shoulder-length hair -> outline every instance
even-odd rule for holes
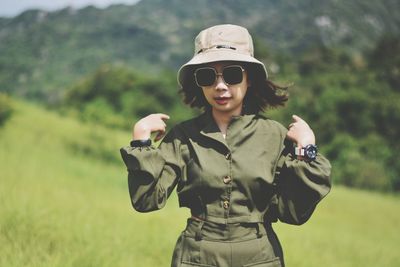
[[[245,96],[243,104],[244,104],[243,112],[249,114],[256,114],[264,111],[268,108],[275,108],[284,105],[288,99],[289,95],[288,90],[289,86],[280,86],[265,78],[260,74],[258,73],[251,63],[238,62],[246,70],[248,79],[251,85],[248,89]],[[183,102],[193,108],[199,108],[203,110],[210,108],[210,106],[203,94],[202,89],[196,83],[194,77],[194,70],[200,66],[196,66],[191,69],[183,80],[180,92],[183,96]]]

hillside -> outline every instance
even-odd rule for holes
[[[60,116],[25,102],[17,102],[12,117],[0,130],[0,266],[72,266],[126,266],[143,267],[168,266],[174,244],[179,233],[183,229],[188,212],[178,208],[175,193],[163,211],[147,214],[134,213],[129,202],[125,168],[118,155],[118,148],[126,143],[129,136],[128,132],[112,130],[91,124],[84,124],[69,118]],[[285,250],[287,266],[309,267],[318,266],[367,266],[394,267],[400,265],[398,250],[400,215],[396,211],[400,203],[400,197],[355,190],[334,186],[333,190],[321,204],[312,218],[308,223],[300,227],[277,224],[276,228]]]
[[[376,44],[382,36],[398,36],[400,32],[400,9],[397,1],[387,0],[379,1],[343,0],[331,1],[327,0],[319,1],[304,0],[295,2],[291,1],[261,0],[252,1],[238,0],[228,1],[162,0],[143,0],[133,6],[115,5],[103,10],[91,6],[77,10],[70,8],[48,13],[40,10],[30,10],[10,19],[0,18],[0,91],[48,102],[58,98],[65,87],[95,70],[102,63],[116,63],[130,66],[145,72],[157,73],[160,69],[169,68],[175,69],[192,55],[192,40],[199,30],[207,26],[220,23],[231,23],[240,24],[249,28],[260,47],[265,47],[274,54],[289,54],[295,62],[298,55],[317,45],[343,50],[351,54],[374,48]]]

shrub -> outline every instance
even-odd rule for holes
[[[0,93],[0,126],[4,125],[5,122],[11,117],[13,110],[13,106],[11,98],[7,95],[3,93]]]
[[[328,158],[332,159],[333,171],[333,177],[335,182],[351,187],[385,191],[389,190],[393,188],[390,171],[388,173],[388,161],[391,156],[390,148],[378,135],[370,135],[362,139],[346,134],[338,134],[334,139],[327,147],[327,152]]]

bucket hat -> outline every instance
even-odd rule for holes
[[[252,38],[247,29],[240,26],[229,24],[224,24],[222,25],[218,25],[202,30],[195,39],[195,45],[194,56],[188,62],[181,66],[178,72],[178,82],[181,88],[187,79],[194,79],[194,71],[198,65],[214,62],[223,61],[234,61],[252,63],[257,74],[266,79],[268,76],[265,65],[254,57],[254,48]]]

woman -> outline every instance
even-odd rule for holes
[[[314,133],[305,121],[294,115],[288,130],[278,123],[259,114],[265,107],[282,105],[287,99],[285,91],[268,80],[265,65],[253,57],[253,46],[251,36],[245,28],[233,25],[218,25],[201,31],[195,41],[195,53],[192,59],[180,68],[178,76],[185,102],[191,106],[203,108],[205,112],[198,117],[182,123],[170,130],[158,148],[151,147],[150,134],[158,131],[156,139],[160,139],[166,131],[165,121],[169,118],[167,114],[152,114],[138,121],[134,127],[131,145],[121,149],[121,155],[128,169],[129,190],[133,206],[137,211],[144,212],[161,209],[176,186],[180,205],[190,208],[192,216],[188,219],[186,228],[178,239],[173,255],[172,266],[283,266],[283,256],[279,242],[270,224],[277,220],[293,224],[302,224],[310,217],[317,204],[330,190],[330,162],[317,152]]]

